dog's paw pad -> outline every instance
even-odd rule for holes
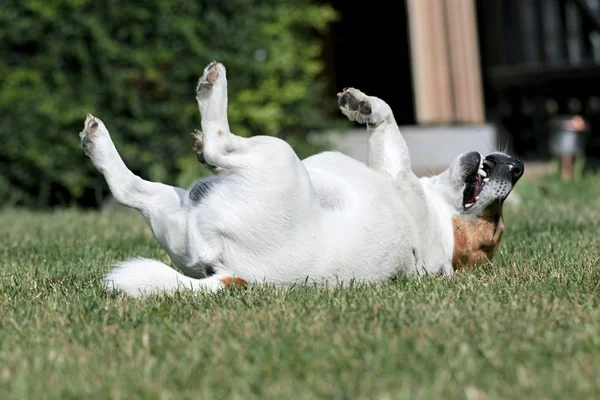
[[[203,74],[201,78],[199,79],[198,84],[196,89],[196,93],[200,94],[209,92],[212,88],[219,76],[219,63],[213,60],[205,69]]]
[[[91,150],[94,138],[97,136],[99,125],[98,121],[92,114],[87,114],[86,119],[84,123],[84,129],[78,134],[81,140],[81,144],[87,155]]]
[[[207,68],[207,82],[212,85],[214,84],[219,75],[219,72],[218,67],[219,63],[213,60],[209,65]]]
[[[368,96],[356,89],[352,88],[346,88],[340,93],[338,93],[338,104],[340,108],[343,113],[350,117],[351,114],[359,113],[363,116],[369,116],[372,112],[372,108],[370,104]]]

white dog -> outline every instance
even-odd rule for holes
[[[133,296],[186,289],[211,292],[235,284],[264,282],[283,285],[311,282],[383,281],[405,274],[451,275],[458,268],[475,265],[490,259],[496,249],[503,231],[502,204],[523,172],[523,163],[499,152],[484,157],[475,152],[460,155],[445,172],[437,176],[419,179],[411,170],[408,150],[389,107],[384,101],[350,88],[337,95],[340,109],[351,120],[367,124],[369,135],[369,166],[336,152],[324,152],[300,161],[288,143],[274,137],[262,136],[243,138],[231,133],[227,117],[227,89],[226,70],[222,64],[213,62],[206,67],[197,87],[197,99],[202,118],[202,133],[198,132],[196,146],[199,160],[217,171],[215,175],[194,184],[189,191],[143,180],[128,169],[119,155],[104,124],[89,114],[80,135],[83,147],[95,166],[104,176],[116,201],[141,212],[157,239],[183,274],[158,261],[147,259],[135,259],[122,262],[104,279],[105,284]]]

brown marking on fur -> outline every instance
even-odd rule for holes
[[[498,246],[504,229],[503,215],[499,215],[474,217],[453,217],[454,245],[452,263],[455,270],[476,266],[492,259],[492,257]]]
[[[223,284],[226,287],[230,287],[233,285],[244,287],[247,285],[245,281],[239,278],[235,277],[236,278],[229,277],[225,277],[220,279],[220,280]]]
[[[217,132],[218,136],[222,136],[223,134],[223,132],[220,128]]]

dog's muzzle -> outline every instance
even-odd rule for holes
[[[498,154],[491,154],[486,156],[483,162],[488,166],[492,174],[497,178],[509,181],[514,185],[522,176],[524,172],[524,165],[521,160],[504,155]]]

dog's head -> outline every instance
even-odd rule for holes
[[[454,234],[453,265],[455,270],[480,264],[491,259],[499,244],[504,228],[502,212],[503,203],[523,174],[524,166],[521,161],[506,154],[497,152],[484,156],[477,152],[470,152],[458,156],[446,171],[431,179],[436,191],[451,210]]]

